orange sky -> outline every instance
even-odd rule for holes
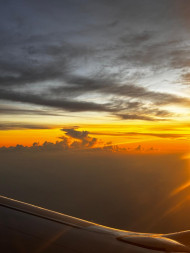
[[[116,145],[120,146],[122,148],[126,148],[130,152],[138,152],[140,151],[144,153],[151,152],[167,153],[176,152],[188,153],[190,146],[190,141],[188,127],[189,127],[187,123],[178,123],[174,124],[170,122],[171,123],[146,123],[142,124],[141,122],[133,124],[132,122],[127,124],[94,124],[82,125],[76,128],[75,127],[76,131],[88,131],[90,137],[98,138],[98,140],[95,146]],[[73,128],[73,125],[68,125],[66,126],[50,126],[49,129],[30,129],[8,130],[0,131],[1,139],[1,146],[15,146],[19,144],[26,146],[31,146],[35,142],[42,144],[46,141],[55,143],[56,141],[60,141],[60,137],[65,135],[64,131],[60,131],[61,128]]]
[[[51,1],[41,8],[40,1],[21,1],[22,8],[8,1],[1,1],[0,16],[2,28],[2,52],[0,60],[1,69],[0,76],[0,146],[14,146],[18,144],[30,146],[35,142],[41,145],[46,141],[54,143],[61,141],[60,137],[65,136],[75,142],[89,141],[90,148],[108,145],[118,145],[132,152],[180,152],[189,153],[190,101],[190,75],[189,66],[190,52],[189,21],[190,1],[155,1],[150,0],[145,4],[142,0],[130,1],[110,1],[109,7],[102,1]],[[74,128],[79,137],[76,138],[60,129]]]

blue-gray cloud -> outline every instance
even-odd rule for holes
[[[13,107],[15,102],[27,103],[47,108],[57,108],[69,112],[93,111],[110,113],[120,119],[149,120],[158,120],[169,119],[177,115],[162,108],[164,105],[173,104],[189,107],[189,99],[185,97],[163,92],[157,89],[160,84],[151,81],[155,74],[170,71],[176,71],[176,75],[187,72],[189,67],[189,56],[188,33],[182,25],[182,15],[176,11],[179,5],[183,11],[190,5],[185,1],[174,0],[163,1],[141,0],[97,1],[88,0],[72,1],[29,1],[25,2],[20,0],[15,4],[14,0],[1,1],[0,8],[1,34],[0,45],[2,49],[0,53],[0,99],[8,101]],[[101,98],[105,96],[105,103],[100,103]],[[11,110],[7,110],[7,114],[11,114]],[[187,75],[181,77],[187,80]],[[90,98],[96,96],[96,100]],[[13,109],[12,114],[17,113]],[[41,113],[37,110],[36,115]],[[160,82],[165,80],[160,78]]]

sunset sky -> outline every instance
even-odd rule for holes
[[[190,2],[185,0],[112,0],[52,0],[1,0],[0,5],[0,115],[0,128],[1,150],[19,144],[21,148],[33,146],[33,149],[54,148],[100,148],[131,152],[177,152],[188,153],[190,145],[190,34]]]
[[[0,0],[0,163],[0,195],[12,198],[108,226],[132,231],[166,233],[190,229],[190,74],[190,0]]]

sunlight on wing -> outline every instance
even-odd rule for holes
[[[170,193],[170,197],[172,197],[181,192],[185,190],[190,187],[190,181],[189,181],[185,183],[175,189]]]
[[[147,228],[148,230],[152,228],[157,224],[167,217],[169,215],[174,213],[180,209],[186,202],[190,200],[190,196],[188,196],[181,201],[164,212],[163,215],[160,216],[159,219],[156,220],[149,224],[149,226]]]

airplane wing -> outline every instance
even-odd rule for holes
[[[190,252],[190,231],[186,231],[178,233],[162,235],[160,234],[154,234],[138,233],[127,231],[114,229],[76,218],[29,204],[2,196],[0,196],[0,250],[4,253],[60,253],[148,253],[171,252]]]

